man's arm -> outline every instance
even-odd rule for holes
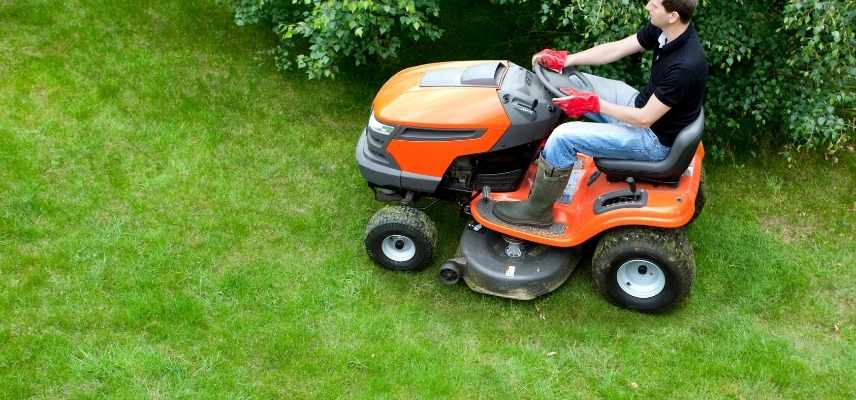
[[[655,94],[652,94],[645,106],[641,108],[622,106],[613,104],[600,99],[600,112],[628,123],[643,128],[649,128],[667,112],[672,108],[660,102]]]
[[[644,49],[638,40],[635,33],[621,40],[611,42],[599,45],[583,51],[569,55],[564,66],[579,65],[601,65],[611,63],[629,55],[640,52]]]

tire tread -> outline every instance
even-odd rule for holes
[[[687,284],[678,286],[672,303],[660,309],[640,309],[640,311],[655,312],[664,311],[681,302],[687,297],[690,292],[695,273],[695,262],[692,247],[687,236],[685,228],[671,229],[633,227],[612,230],[603,235],[598,244],[592,259],[592,274],[595,287],[600,294],[614,304],[621,306],[628,307],[610,294],[610,285],[611,271],[614,266],[612,260],[622,253],[630,250],[637,251],[647,250],[662,255],[671,264],[678,267],[676,273],[680,274],[679,279]]]
[[[437,247],[439,234],[429,216],[422,211],[413,207],[400,205],[391,205],[378,210],[367,223],[365,234],[365,248],[370,258],[384,268],[396,270],[404,270],[417,269],[432,258],[434,252]],[[411,267],[402,267],[394,265],[390,265],[385,262],[386,257],[375,252],[374,246],[370,242],[374,239],[373,234],[378,229],[390,230],[395,229],[408,231],[409,234],[419,236],[414,238],[417,242],[422,239],[428,245],[421,249],[426,251],[418,265]],[[417,249],[421,248],[417,243]]]

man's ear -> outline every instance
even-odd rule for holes
[[[674,11],[669,13],[668,18],[670,24],[673,24],[680,20],[680,16],[678,12]]]

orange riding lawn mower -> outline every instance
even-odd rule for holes
[[[679,133],[666,159],[655,162],[594,158],[579,153],[566,189],[552,207],[553,225],[544,228],[505,224],[492,213],[497,201],[526,201],[533,183],[537,160],[547,136],[563,120],[563,114],[550,99],[565,96],[563,89],[593,90],[586,77],[570,67],[560,74],[536,64],[531,71],[507,61],[466,61],[428,64],[402,70],[386,82],[373,100],[371,117],[355,148],[360,171],[379,201],[394,203],[377,211],[366,227],[365,246],[369,257],[381,267],[393,270],[418,270],[430,263],[438,243],[438,230],[423,209],[441,200],[457,202],[468,221],[454,257],[440,264],[440,281],[451,285],[463,280],[473,291],[525,301],[552,292],[568,279],[585,252],[582,248],[596,244],[592,258],[593,281],[599,293],[616,305],[644,312],[661,312],[679,303],[689,294],[696,266],[685,228],[703,209],[702,162],[705,153],[701,141],[704,113]]]

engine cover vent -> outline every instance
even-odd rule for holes
[[[432,129],[406,128],[403,131],[396,135],[396,139],[411,140],[450,140],[473,139],[481,137],[485,131],[484,129],[474,130],[446,130]]]

